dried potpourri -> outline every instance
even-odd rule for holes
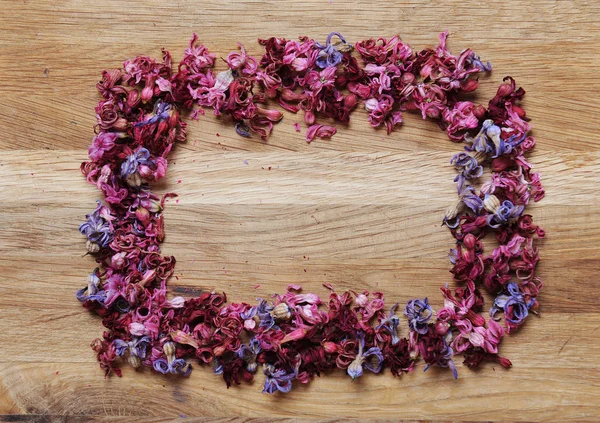
[[[398,37],[371,39],[349,44],[339,33],[332,33],[323,44],[303,36],[298,41],[275,38],[259,40],[266,52],[261,59],[250,57],[242,47],[226,56],[227,70],[214,73],[215,56],[193,36],[175,73],[170,53],[163,50],[162,62],[141,56],[125,62],[122,70],[104,71],[97,87],[103,97],[96,108],[98,125],[82,172],[105,196],[79,229],[87,238],[87,250],[99,263],[77,295],[84,307],[102,317],[106,332],[91,344],[105,373],[121,374],[119,367],[124,360],[134,367],[147,366],[159,373],[189,375],[194,361],[209,364],[229,385],[251,380],[260,366],[266,377],[263,392],[289,392],[294,380],[304,383],[333,368],[343,369],[354,380],[366,371],[377,373],[388,367],[395,376],[412,371],[420,357],[429,366],[447,367],[457,378],[456,357],[461,354],[468,368],[489,360],[510,368],[511,362],[497,353],[503,335],[517,329],[538,306],[536,298],[542,284],[535,271],[539,256],[533,240],[545,234],[523,210],[531,200],[538,201],[545,195],[540,180],[524,156],[535,144],[525,112],[518,104],[526,92],[508,76],[487,107],[460,99],[462,94],[477,89],[476,75],[492,69],[468,48],[455,57],[446,47],[446,33],[441,34],[438,47],[416,52]],[[165,236],[163,209],[168,194],[160,198],[151,192],[151,184],[166,175],[168,155],[175,143],[186,140],[186,127],[181,112],[199,113],[196,105],[230,117],[239,135],[267,138],[283,113],[266,107],[267,100],[293,112],[303,112],[307,141],[335,135],[336,127],[317,123],[318,116],[345,123],[360,102],[368,110],[370,125],[392,131],[402,122],[403,111],[418,111],[424,119],[434,120],[452,141],[465,143],[464,151],[453,156],[450,162],[456,169],[458,201],[446,211],[444,221],[457,241],[450,253],[451,271],[460,288],[443,287],[444,306],[435,313],[427,298],[409,300],[403,308],[396,304],[386,311],[382,292],[338,292],[326,284],[331,293],[326,301],[291,284],[284,293],[254,304],[226,303],[225,293],[207,292],[196,298],[167,297],[166,284],[174,269],[176,258],[163,256],[159,247]],[[480,238],[493,231],[499,246],[485,256]],[[496,296],[486,320],[480,313],[484,307],[480,286]],[[477,189],[473,184],[482,177],[484,166],[491,168],[492,176]],[[402,338],[398,328],[405,316],[409,326]],[[495,320],[504,315],[505,327]]]

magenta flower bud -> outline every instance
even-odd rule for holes
[[[443,336],[444,334],[445,336],[449,329],[449,325],[448,324],[444,322],[438,321],[435,325],[435,332]]]
[[[285,336],[280,342],[282,344],[293,341],[296,341],[304,338],[307,334],[307,329],[303,328],[298,328],[287,334]]]
[[[137,336],[142,336],[147,334],[147,330],[145,326],[141,323],[137,322],[131,322],[129,326],[129,330],[132,335]]]
[[[138,172],[142,179],[152,179],[153,173],[152,169],[148,166],[144,164],[140,164],[139,166],[138,164]]]
[[[365,307],[368,303],[368,297],[364,294],[359,294],[356,298],[356,304],[362,307]]]
[[[151,217],[150,219],[150,214],[148,210],[142,207],[138,207],[135,213],[137,218],[144,227],[148,225],[150,223]]]
[[[173,109],[172,108],[169,112],[169,116],[168,120],[167,120],[170,127],[174,127],[179,123],[180,119],[180,115],[178,111]]]
[[[126,255],[127,253],[123,251],[116,254],[111,257],[111,266],[116,269],[123,269],[126,265]]]
[[[368,112],[372,112],[376,110],[377,109],[379,104],[376,98],[371,98],[365,101],[365,108]]]
[[[253,331],[256,326],[257,322],[253,319],[246,319],[244,322],[244,328],[249,331]]]
[[[474,249],[477,243],[477,238],[473,235],[471,234],[467,234],[464,238],[463,242],[464,246],[468,249]]]
[[[283,114],[279,111],[274,109],[268,110],[260,108],[256,109],[258,115],[263,116],[265,116],[268,120],[272,122],[276,122],[280,121],[283,117]]]
[[[140,92],[136,89],[131,89],[127,94],[127,105],[132,108],[136,108],[138,107],[141,100]]]
[[[143,103],[147,103],[148,102],[152,99],[154,90],[153,89],[152,87],[145,87],[142,91],[141,95],[141,99]]]
[[[355,109],[354,108],[358,102],[357,96],[356,95],[351,93],[347,95],[344,99],[344,107],[349,110]]]
[[[313,111],[312,110],[308,110],[306,111],[305,112],[304,119],[307,125],[313,125],[315,121],[315,115]]]
[[[162,211],[162,207],[159,201],[154,199],[142,199],[140,203],[142,207],[146,209],[150,212],[152,213],[156,213]]]
[[[291,90],[287,88],[285,88],[281,90],[281,98],[286,101],[288,101],[297,102],[305,99],[306,97],[305,95],[296,93]]]
[[[176,308],[181,308],[185,305],[185,301],[184,297],[179,296],[177,297],[172,298],[174,299],[169,300],[166,302],[169,307]]]
[[[328,342],[323,342],[322,345],[324,349],[327,353],[332,354],[337,352],[338,348],[337,344],[333,342],[327,341]]]

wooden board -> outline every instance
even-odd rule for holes
[[[591,1],[498,1],[491,7],[480,1],[410,2],[321,0],[286,2],[239,1],[51,1],[3,1],[0,11],[0,225],[0,414],[28,414],[41,421],[135,417],[142,421],[198,416],[212,422],[227,417],[267,421],[266,416],[333,421],[340,418],[575,421],[600,419],[600,312],[598,308],[600,259],[600,134],[598,130],[600,46],[600,3]],[[92,137],[97,96],[94,85],[102,69],[118,67],[123,60],[138,54],[159,56],[165,46],[178,61],[193,30],[221,58],[241,40],[252,54],[260,54],[257,37],[308,35],[322,40],[333,29],[353,40],[398,33],[416,49],[435,45],[440,31],[450,29],[449,46],[455,53],[469,46],[494,65],[494,73],[482,79],[478,101],[487,102],[504,75],[512,75],[528,92],[524,105],[533,122],[538,144],[530,159],[543,178],[548,197],[529,210],[549,234],[541,244],[542,314],[504,342],[501,352],[515,363],[509,372],[490,364],[475,373],[459,364],[459,380],[438,369],[397,377],[368,375],[351,384],[341,372],[323,377],[284,396],[261,394],[261,375],[253,385],[226,389],[219,377],[198,366],[189,379],[168,378],[125,368],[124,377],[104,379],[88,343],[102,332],[100,321],[81,308],[74,295],[95,263],[82,255],[84,243],[76,228],[99,194],[77,171]],[[176,280],[169,287],[226,290],[232,300],[254,301],[295,282],[324,295],[324,281],[340,288],[383,290],[389,302],[427,295],[435,306],[441,305],[440,286],[451,281],[446,253],[452,245],[451,235],[440,224],[442,212],[455,195],[448,158],[461,147],[448,141],[435,125],[410,114],[403,128],[389,136],[370,127],[362,110],[332,140],[307,144],[291,125],[301,118],[287,114],[268,141],[239,138],[229,124],[207,115],[190,124],[189,140],[173,152],[168,179],[157,190],[178,192],[180,203],[170,202],[166,210],[166,253],[177,256]]]

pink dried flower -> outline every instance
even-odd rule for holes
[[[306,137],[306,141],[310,143],[312,141],[316,138],[329,138],[333,136],[338,130],[334,127],[326,125],[315,124],[310,126],[307,130]]]

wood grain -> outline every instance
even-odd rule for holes
[[[130,419],[140,421],[159,421],[195,417],[204,422],[302,420],[336,421],[345,418],[404,420],[441,419],[471,421],[506,420],[599,421],[600,394],[600,284],[600,152],[598,68],[600,64],[600,3],[591,1],[515,1],[489,4],[467,0],[380,2],[329,0],[263,2],[259,1],[60,1],[4,1],[0,10],[0,187],[2,194],[0,245],[0,412],[6,420],[62,421]],[[515,363],[509,372],[489,365],[475,372],[459,366],[459,381],[437,368],[400,377],[370,375],[350,384],[340,372],[325,376],[284,396],[261,395],[261,375],[252,385],[227,389],[210,370],[197,367],[189,379],[183,380],[125,368],[124,377],[104,379],[88,343],[102,332],[100,321],[83,310],[73,295],[95,263],[83,254],[83,242],[76,228],[99,194],[77,171],[93,135],[96,79],[102,69],[118,67],[123,60],[137,54],[158,56],[164,45],[178,60],[193,30],[221,58],[241,40],[251,54],[260,54],[257,37],[309,35],[321,39],[335,29],[351,40],[398,33],[416,49],[435,45],[439,31],[450,29],[450,48],[456,52],[469,46],[494,65],[494,73],[482,78],[476,101],[486,102],[505,75],[512,75],[528,92],[524,105],[533,122],[538,144],[530,159],[543,178],[548,196],[529,210],[549,234],[541,243],[542,314],[504,342],[501,352]],[[381,289],[389,302],[427,295],[435,306],[441,305],[439,286],[451,281],[446,255],[453,239],[440,225],[442,212],[454,196],[449,156],[461,148],[447,140],[435,125],[409,114],[402,129],[389,136],[370,128],[361,110],[330,140],[307,144],[291,125],[301,119],[288,113],[267,142],[238,137],[226,120],[205,116],[190,124],[189,141],[177,146],[170,163],[168,181],[157,186],[158,192],[178,192],[180,202],[170,201],[166,210],[167,240],[162,251],[177,256],[176,280],[170,280],[170,290],[187,295],[209,289],[225,290],[232,300],[254,301],[295,282],[324,295],[324,281],[342,289]]]

